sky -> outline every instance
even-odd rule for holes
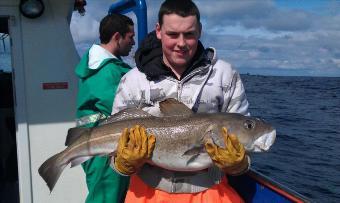
[[[200,10],[203,29],[201,40],[205,47],[216,47],[218,57],[231,63],[239,72],[263,75],[312,76],[340,76],[340,1],[328,0],[244,0],[237,1],[230,0],[194,0]],[[71,29],[80,54],[97,38],[98,24],[113,1],[99,0],[88,0],[86,8],[87,12],[82,18],[78,13],[73,14]],[[148,12],[148,31],[153,30],[157,21],[157,15],[161,2],[157,0],[146,0]],[[134,14],[129,14],[130,17],[135,18]]]
[[[340,0],[212,0],[194,0],[200,11],[203,28],[201,40],[205,47],[214,47],[217,51],[217,57],[229,62],[241,73],[264,75],[295,76],[333,76],[340,77]],[[98,43],[98,32],[99,22],[107,13],[109,7],[116,0],[87,0],[85,16],[81,16],[77,12],[73,12],[70,29],[80,57],[93,43]],[[153,30],[157,21],[157,14],[162,0],[146,0],[149,31]],[[130,56],[125,59],[133,67],[133,53],[137,47],[135,47]],[[133,13],[128,13],[127,15],[136,20]]]

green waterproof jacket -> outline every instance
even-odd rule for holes
[[[77,100],[77,117],[78,119],[89,115],[101,113],[107,116],[111,114],[113,102],[119,82],[122,76],[132,68],[118,58],[113,58],[99,59],[98,66],[94,69],[89,69],[89,50],[82,58],[75,70],[76,74],[79,78],[79,82]],[[86,199],[86,203],[119,203],[124,201],[129,182],[129,177],[117,174],[110,166],[108,156],[102,157],[95,157],[82,164],[82,166],[86,175],[86,181],[88,189],[88,195]],[[86,125],[86,127],[93,127],[98,123],[91,123]]]

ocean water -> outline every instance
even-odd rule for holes
[[[340,78],[312,77],[286,77],[264,76],[240,75],[245,85],[247,97],[250,103],[250,109],[252,116],[261,117],[276,127],[277,133],[277,137],[276,141],[269,152],[254,154],[252,156],[252,167],[262,173],[274,180],[290,188],[309,198],[313,202],[340,202]]]

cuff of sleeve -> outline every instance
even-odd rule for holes
[[[232,176],[237,176],[241,175],[245,173],[250,169],[251,165],[251,160],[249,156],[247,154],[246,156],[248,164],[247,167],[243,170],[235,174],[229,174]]]
[[[115,168],[115,163],[114,165],[115,161],[115,157],[112,157],[113,162],[111,163],[113,164],[110,164],[112,169],[117,173],[122,176],[129,176],[131,175],[127,175],[122,173]]]

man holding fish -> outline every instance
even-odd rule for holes
[[[276,132],[274,128],[262,120],[248,116],[248,103],[240,76],[227,62],[216,58],[216,51],[213,47],[205,49],[199,40],[201,32],[200,14],[195,4],[190,0],[165,0],[161,6],[155,31],[149,34],[138,49],[135,56],[137,67],[131,70],[121,79],[113,104],[111,116],[99,122],[98,126],[90,128],[77,127],[69,129],[66,142],[67,148],[46,160],[39,169],[39,173],[52,191],[64,168],[69,164],[73,167],[95,156],[109,155],[110,159],[107,164],[122,175],[131,177],[129,189],[124,202],[138,203],[143,202],[181,202],[244,202],[237,193],[229,184],[225,175],[237,175],[246,172],[250,166],[250,160],[246,152],[267,151],[275,140]]]
[[[159,102],[167,98],[175,98],[183,103],[195,112],[233,112],[248,115],[248,106],[243,85],[237,72],[227,62],[216,59],[216,50],[212,48],[205,49],[199,40],[201,33],[200,13],[195,4],[189,0],[166,0],[161,6],[156,27],[156,32],[150,33],[136,53],[136,60],[137,68],[133,69],[123,77],[114,101],[112,114],[129,107],[141,107],[150,114],[159,116],[163,113],[159,111]],[[154,134],[147,135],[143,127],[137,126],[129,130],[125,130],[121,136],[114,162],[114,167],[117,172],[126,175],[131,175],[130,186],[125,202],[242,202],[242,200],[234,190],[229,186],[223,173],[230,175],[242,174],[249,168],[250,160],[246,154],[244,148],[235,135],[229,135],[226,128],[219,129],[223,132],[226,147],[222,148],[216,145],[210,140],[205,141],[205,149],[216,166],[208,169],[195,172],[176,172],[148,164],[144,164],[151,156],[156,141]],[[154,183],[153,176],[160,176],[160,183]]]

